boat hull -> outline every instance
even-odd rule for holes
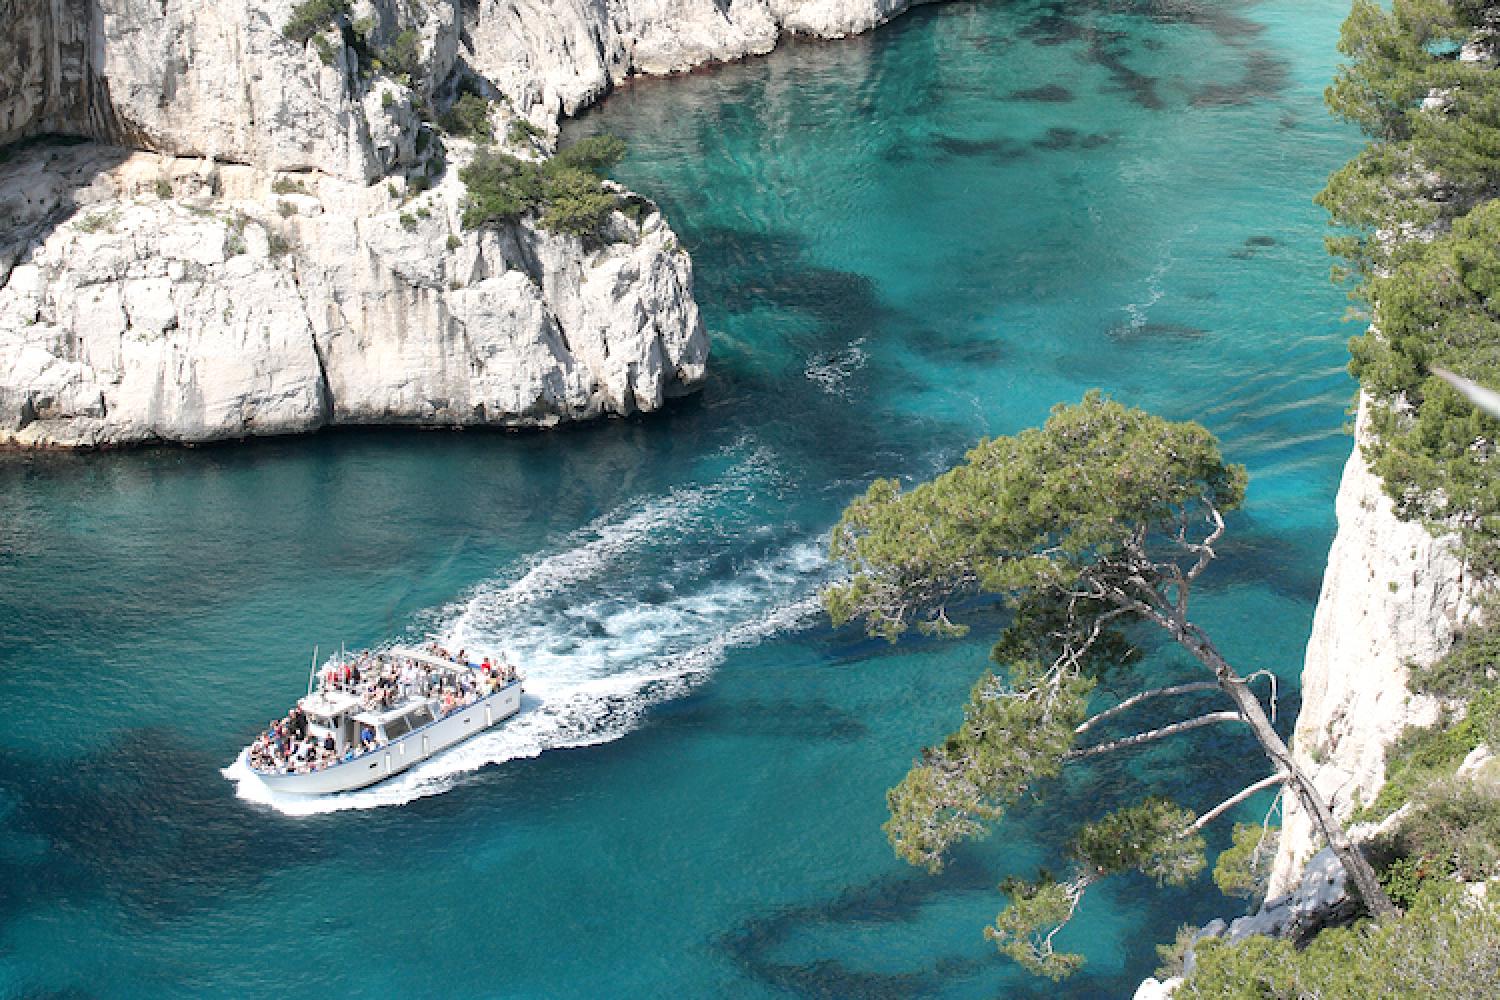
[[[375,750],[317,771],[285,774],[252,771],[265,786],[276,793],[313,796],[352,791],[367,787],[401,773],[441,752],[466,740],[516,714],[520,708],[522,685],[517,681],[495,693],[408,733]]]

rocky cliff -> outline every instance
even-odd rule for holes
[[[263,0],[207,5],[178,0],[10,0],[0,51],[0,146],[11,144],[0,181],[0,445],[81,446],[293,432],[336,422],[533,425],[648,410],[702,382],[708,345],[692,296],[691,264],[655,207],[634,196],[590,239],[549,234],[527,220],[482,235],[459,226],[464,190],[455,175],[467,149],[460,141],[445,158],[430,121],[463,90],[493,99],[492,122],[501,138],[517,118],[554,135],[556,115],[575,112],[633,73],[665,73],[770,50],[785,32],[835,37],[870,28],[909,7],[909,0],[623,0],[605,4],[567,0]],[[85,138],[95,146],[13,145],[38,135]],[[286,27],[313,8],[323,12],[300,34]]]
[[[463,189],[452,169],[430,190],[412,197],[398,180],[368,187],[324,175],[286,175],[254,168],[83,145],[0,169],[4,208],[21,238],[0,253],[0,442],[28,446],[86,446],[167,440],[187,442],[303,431],[329,424],[541,425],[659,408],[667,397],[701,382],[708,348],[691,291],[691,264],[655,207],[637,198],[635,220],[617,211],[598,246],[525,224],[467,233],[459,225]],[[59,201],[77,204],[65,222],[51,222]],[[23,224],[29,209],[37,234]]]
[[[1385,751],[1406,726],[1432,724],[1438,706],[1408,692],[1409,663],[1427,664],[1441,656],[1451,644],[1455,625],[1467,613],[1468,588],[1450,540],[1436,538],[1421,524],[1399,520],[1379,480],[1364,461],[1360,446],[1366,439],[1367,415],[1362,401],[1356,428],[1356,445],[1344,469],[1336,504],[1338,528],[1330,553],[1302,674],[1302,701],[1292,749],[1340,818],[1346,820],[1359,804],[1371,802],[1383,783]],[[1270,896],[1285,893],[1317,847],[1308,817],[1291,801],[1286,807],[1280,847],[1273,872]]]

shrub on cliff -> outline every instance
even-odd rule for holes
[[[462,220],[464,227],[470,229],[511,223],[535,213],[542,229],[588,238],[596,234],[619,205],[620,198],[603,186],[601,174],[624,155],[624,142],[614,137],[602,136],[585,139],[547,161],[533,162],[493,150],[480,151],[472,163],[460,170],[460,177],[468,189]]]
[[[304,45],[315,36],[347,18],[350,13],[350,0],[307,0],[294,8],[288,21],[283,28],[283,35],[299,45]]]
[[[439,120],[439,125],[450,134],[468,138],[481,143],[493,142],[494,135],[490,117],[491,102],[476,93],[465,90]]]
[[[1195,946],[1195,968],[1173,996],[1178,1000],[1300,1000],[1311,997],[1340,998],[1344,1000],[1388,1000],[1392,998],[1442,998],[1446,1000],[1492,1000],[1500,977],[1500,905],[1465,900],[1454,886],[1428,891],[1404,917],[1379,924],[1323,931],[1301,950],[1284,940],[1256,936],[1236,944],[1208,940]]]
[[[541,172],[536,164],[494,150],[484,150],[479,153],[471,163],[460,170],[459,176],[468,189],[461,222],[466,229],[492,227],[515,222],[540,204],[543,196]]]

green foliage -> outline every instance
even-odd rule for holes
[[[1161,884],[1184,885],[1205,868],[1204,839],[1193,827],[1194,814],[1161,797],[1151,797],[1136,805],[1117,810],[1099,821],[1086,825],[1075,837],[1072,853],[1090,875],[1100,876],[1135,870]]]
[[[1405,916],[1377,924],[1323,931],[1301,951],[1285,940],[1255,936],[1233,945],[1218,941],[1201,941],[1195,948],[1195,969],[1174,994],[1180,1000],[1298,1000],[1315,997],[1367,1000],[1426,997],[1448,1000],[1490,1000],[1500,979],[1500,906],[1467,903],[1451,891],[1427,891]]]
[[[1372,305],[1373,330],[1352,342],[1353,369],[1373,401],[1373,445],[1366,451],[1402,516],[1445,530],[1461,525],[1465,554],[1481,575],[1500,569],[1500,480],[1490,468],[1500,423],[1478,412],[1429,371],[1435,363],[1487,384],[1500,379],[1500,253],[1500,206],[1489,200],[1500,186],[1500,76],[1487,62],[1458,60],[1455,52],[1484,21],[1487,5],[1473,0],[1395,0],[1388,13],[1371,0],[1358,0],[1344,27],[1340,49],[1350,60],[1327,93],[1330,108],[1364,128],[1374,140],[1357,158],[1333,176],[1319,199],[1339,225],[1352,229],[1330,241],[1330,250],[1348,259],[1365,282],[1357,292]]]
[[[1224,464],[1215,438],[1195,422],[1174,423],[1090,393],[1080,404],[1056,406],[1044,427],[979,443],[960,466],[904,494],[895,480],[879,480],[848,507],[833,534],[829,556],[850,571],[848,581],[825,590],[824,603],[836,625],[863,617],[869,633],[895,640],[921,612],[927,630],[950,634],[959,631],[945,616],[948,599],[978,591],[1003,594],[1020,603],[1029,594],[1057,595],[1139,535],[1173,532],[1208,500],[1223,512],[1242,502],[1246,478],[1243,467]],[[1038,614],[1057,613],[1055,600],[1032,608]]]
[[[414,29],[404,29],[392,39],[391,43],[379,51],[377,58],[379,68],[393,77],[408,84],[418,76],[421,67],[420,36]]]
[[[1500,789],[1492,781],[1450,777],[1423,788],[1414,795],[1410,813],[1403,818],[1389,844],[1399,856],[1415,863],[1414,873],[1427,877],[1453,875],[1466,881],[1479,881],[1500,875]]]
[[[1467,626],[1446,655],[1427,667],[1412,667],[1410,685],[1412,691],[1451,700],[1456,699],[1469,700],[1483,691],[1500,685],[1500,632],[1500,604],[1492,597],[1477,614],[1477,623]]]
[[[1450,865],[1424,857],[1397,857],[1380,871],[1380,882],[1394,903],[1406,910],[1415,904],[1424,890],[1436,879],[1449,880],[1453,872]]]
[[[979,443],[958,467],[907,492],[894,480],[878,480],[847,508],[829,543],[831,556],[849,575],[824,592],[825,605],[836,624],[862,619],[869,633],[894,640],[912,625],[932,634],[961,635],[966,626],[949,618],[947,603],[979,592],[1003,595],[1014,615],[991,653],[1007,680],[988,673],[975,685],[961,727],[923,756],[888,797],[887,835],[899,856],[935,871],[954,842],[983,835],[1013,804],[1059,774],[1074,748],[1096,678],[1132,659],[1121,629],[1144,617],[1162,625],[1185,609],[1186,589],[1213,554],[1198,539],[1216,538],[1221,514],[1243,502],[1244,468],[1224,463],[1213,435],[1195,423],[1173,423],[1090,393],[1077,405],[1056,407],[1044,427]],[[1191,813],[1162,798],[1150,798],[1081,828],[1070,849],[1077,875],[1069,882],[1014,883],[1007,890],[1011,902],[986,932],[1001,951],[1034,972],[1059,979],[1076,969],[1081,957],[1055,952],[1052,942],[1094,880],[1135,870],[1161,882],[1179,884],[1202,872],[1204,844]]]
[[[1156,950],[1160,964],[1154,972],[1155,977],[1160,981],[1185,975],[1186,957],[1201,929],[1195,924],[1185,924],[1178,927],[1172,943],[1157,945]]]
[[[491,102],[476,93],[466,91],[459,96],[439,120],[439,125],[450,134],[469,138],[482,143],[492,142],[494,138],[490,116]]]
[[[560,150],[551,162],[560,170],[575,169],[601,177],[624,157],[627,147],[624,140],[616,136],[604,134],[584,138],[566,148]]]
[[[503,153],[486,150],[482,152],[458,173],[468,189],[461,224],[467,229],[498,226],[516,221],[539,204],[543,196],[541,172],[537,165]]]
[[[507,132],[507,141],[513,145],[524,145],[532,143],[542,138],[546,134],[540,128],[527,119],[517,118],[510,122]]]
[[[1407,729],[1386,753],[1386,781],[1377,797],[1362,814],[1368,818],[1379,818],[1389,814],[1415,798],[1420,790],[1453,774],[1466,756],[1481,743],[1500,743],[1500,687],[1494,687],[1474,697],[1462,719],[1447,711],[1435,726]]]
[[[284,36],[299,45],[304,45],[315,36],[348,18],[350,13],[350,0],[307,0],[294,8],[282,32]]]
[[[1377,443],[1370,454],[1375,469],[1393,493],[1399,515],[1447,529],[1455,519],[1463,523],[1462,544],[1477,571],[1489,573],[1500,563],[1500,478],[1494,474],[1492,442],[1500,440],[1500,423],[1462,399],[1447,383],[1429,373],[1429,365],[1440,364],[1487,384],[1500,383],[1500,200],[1485,203],[1455,223],[1448,233],[1429,242],[1415,241],[1393,269],[1367,281],[1367,293],[1376,304],[1375,328],[1351,342],[1352,369],[1375,400],[1372,414]]]
[[[337,60],[337,55],[332,45],[324,35],[314,35],[312,40],[314,48],[323,64],[330,67],[334,66]]]
[[[1277,846],[1279,828],[1237,823],[1233,826],[1231,846],[1219,854],[1213,873],[1214,882],[1225,895],[1257,900],[1264,896]]]
[[[1064,755],[1074,745],[1074,728],[1085,716],[1085,702],[1093,683],[1083,677],[1072,678],[1054,687],[1034,664],[1017,664],[1007,684],[988,671],[973,688],[962,725],[937,746],[927,749],[902,782],[887,794],[890,817],[884,828],[896,853],[910,863],[940,870],[945,852],[955,841],[978,837],[1035,783],[1058,775]]]
[[[106,211],[94,212],[84,217],[75,224],[75,228],[82,232],[90,234],[107,231],[112,232],[122,216],[119,209],[111,209]]]
[[[306,186],[302,180],[282,176],[275,179],[272,184],[272,192],[279,195],[293,193],[306,193]]]
[[[598,137],[579,143],[549,160],[538,163],[491,150],[482,151],[459,175],[469,189],[462,220],[465,229],[504,225],[536,212],[540,226],[548,230],[588,238],[594,237],[619,205],[619,197],[602,185],[600,174],[623,155],[624,143],[613,137]]]
[[[1073,887],[1046,880],[1033,884],[1012,881],[1003,887],[1010,899],[1009,904],[997,917],[993,925],[985,929],[985,937],[994,942],[1000,951],[1034,974],[1047,976],[1055,981],[1068,977],[1079,969],[1084,961],[1082,954],[1055,952],[1052,945],[1053,937],[1072,916],[1078,900]]]
[[[551,231],[579,236],[587,236],[598,231],[618,205],[618,197],[601,186],[598,177],[584,170],[571,167],[557,168],[550,164],[543,170],[544,182],[544,208],[540,220],[541,227]]]
[[[1000,887],[1010,900],[984,934],[999,950],[1032,973],[1059,980],[1073,974],[1084,963],[1081,955],[1055,951],[1054,939],[1071,918],[1088,887],[1104,876],[1134,870],[1163,883],[1182,885],[1204,868],[1203,839],[1192,827],[1194,815],[1161,798],[1152,798],[1115,812],[1079,831],[1070,851],[1080,870],[1075,878],[1062,884],[1045,874],[1035,883],[1010,879]]]
[[[171,181],[163,177],[157,179],[155,183],[155,193],[158,198],[164,200],[172,198],[174,191]]]

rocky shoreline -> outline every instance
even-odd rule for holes
[[[709,344],[692,294],[692,263],[654,203],[616,187],[622,206],[592,238],[547,232],[530,219],[488,230],[464,230],[458,170],[474,146],[439,134],[431,121],[463,91],[491,100],[491,123],[501,143],[521,157],[545,156],[555,140],[557,118],[583,108],[632,75],[669,73],[770,51],[786,33],[838,37],[870,29],[907,9],[909,0],[813,0],[805,3],[630,0],[610,7],[447,0],[330,2],[340,16],[302,43],[285,28],[309,4],[270,0],[218,7],[22,0],[0,53],[0,226],[0,447],[67,448],[220,440],[349,424],[534,427],[649,411],[702,385]],[[83,138],[89,144],[22,143],[33,136]]]

